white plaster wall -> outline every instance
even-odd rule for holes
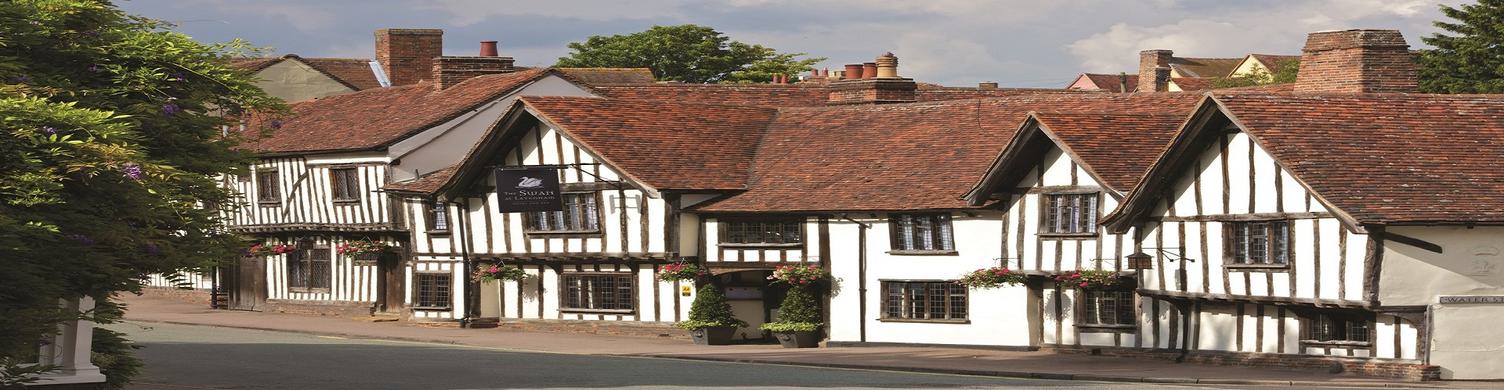
[[[255,84],[272,96],[280,98],[288,102],[294,102],[347,93],[354,92],[355,90],[296,59],[286,59],[263,69],[254,75],[257,80]]]
[[[1444,253],[1436,253],[1390,240],[1384,241],[1384,255],[1380,278],[1380,302],[1386,305],[1426,305],[1436,303],[1440,295],[1504,295],[1504,227],[1477,227],[1473,228],[1437,226],[1433,227],[1391,227],[1390,232],[1416,238],[1440,245]]]

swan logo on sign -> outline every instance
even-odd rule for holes
[[[557,169],[553,167],[507,167],[495,169],[495,177],[498,211],[503,212],[542,212],[563,210],[562,199]]]

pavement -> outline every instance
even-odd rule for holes
[[[782,365],[1045,379],[1178,384],[1327,387],[1472,388],[1500,388],[1499,382],[1410,382],[1321,371],[1175,363],[1171,361],[1068,354],[926,347],[857,347],[785,349],[777,345],[698,346],[681,339],[539,332],[502,329],[470,329],[426,327],[406,322],[366,322],[345,318],[258,312],[212,310],[199,303],[149,296],[127,296],[121,300],[128,305],[126,320],[133,322],[197,325],[298,333],[361,339],[393,340],[460,345],[509,351],[771,364]]]

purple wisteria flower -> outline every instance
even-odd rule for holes
[[[175,73],[171,75],[171,81],[179,81],[177,82],[185,81],[187,80],[187,76],[183,73],[179,72],[180,73]]]
[[[13,82],[20,84],[28,83],[31,80],[29,76],[25,75],[17,75],[12,78]]]
[[[47,134],[55,134],[59,131],[55,127],[49,126],[45,126],[41,128],[41,131]]]
[[[177,105],[173,103],[167,103],[162,106],[161,109],[164,114],[168,116],[173,116],[180,112],[181,112],[181,108]]]
[[[93,72],[98,72],[102,69],[101,68],[98,64],[94,64],[89,66],[88,71]]]
[[[128,163],[123,165],[121,169],[124,176],[133,180],[139,181],[141,179],[143,172],[140,166],[136,164]]]
[[[150,255],[160,255],[161,251],[159,246],[153,243],[147,243],[142,246],[143,251]]]
[[[269,124],[271,128],[275,129],[279,129],[283,126],[283,121],[279,119],[272,119]]]

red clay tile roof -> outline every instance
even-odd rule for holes
[[[974,185],[1014,133],[1029,111],[1045,109],[1074,111],[1085,110],[1124,113],[1165,110],[1180,107],[1188,110],[1198,95],[1175,93],[1137,94],[1133,95],[1090,93],[1034,93],[1008,97],[890,105],[782,109],[758,148],[748,190],[696,209],[709,212],[741,212],[888,211],[969,208],[961,196]]]
[[[436,191],[454,175],[460,164],[456,164],[430,173],[425,173],[414,179],[398,182],[389,183],[382,188],[386,191],[397,192],[423,194],[431,194]]]
[[[1185,77],[1227,77],[1244,59],[1243,57],[1233,58],[1207,58],[1173,57],[1169,66]]]
[[[1183,91],[1191,92],[1212,89],[1212,84],[1215,78],[1207,77],[1198,77],[1194,78],[1173,78],[1171,81]]]
[[[700,84],[662,83],[660,84],[600,86],[595,88],[602,96],[625,100],[648,100],[687,103],[746,105],[772,107],[822,106],[828,104],[828,91],[823,85],[809,84]]]
[[[650,100],[773,107],[819,107],[828,105],[829,97],[828,84],[805,83],[801,84],[698,84],[660,83],[662,84],[601,86],[594,88],[606,97],[628,100]],[[949,87],[920,83],[916,89],[916,101],[921,102],[1009,96],[1043,93],[1079,93],[1092,91],[1072,91],[1049,88],[1001,88],[981,89],[973,87]]]
[[[1180,103],[1157,107],[1142,107],[1151,114],[1126,114],[1109,112],[1071,113],[1036,113],[1035,118],[1079,160],[1087,170],[1099,177],[1105,186],[1121,193],[1131,190],[1143,174],[1155,161],[1189,113],[1190,106],[1186,103],[1195,101],[1194,97],[1185,97]]]
[[[603,85],[640,84],[645,84],[657,82],[649,68],[556,68],[566,77],[588,85],[599,86]]]
[[[1361,223],[1389,223],[1504,222],[1504,170],[1498,167],[1499,156],[1504,156],[1504,95],[1434,95],[1408,94],[1318,95],[1230,94],[1216,93],[1212,96],[1232,114],[1238,124],[1296,176],[1320,196]]]
[[[737,190],[745,188],[755,148],[768,124],[778,111],[771,108],[654,101],[641,101],[579,97],[523,97],[522,102],[588,150],[624,171],[627,175],[656,189]]]
[[[1131,92],[1137,90],[1138,74],[1107,74],[1083,73],[1082,75],[1090,80],[1095,85],[1102,90],[1113,92]],[[1126,89],[1122,88],[1125,81],[1126,83]]]
[[[382,87],[370,65],[370,60],[354,58],[297,58],[312,67],[323,72],[340,81],[353,86],[358,90]]]
[[[291,113],[281,120],[280,128],[271,129],[272,117],[251,122],[247,128],[270,131],[268,136],[251,137],[241,144],[241,148],[264,154],[283,154],[372,149],[384,146],[461,115],[483,104],[499,98],[549,73],[548,69],[535,69],[510,73],[479,76],[437,92],[429,83],[373,89],[290,104]]]

